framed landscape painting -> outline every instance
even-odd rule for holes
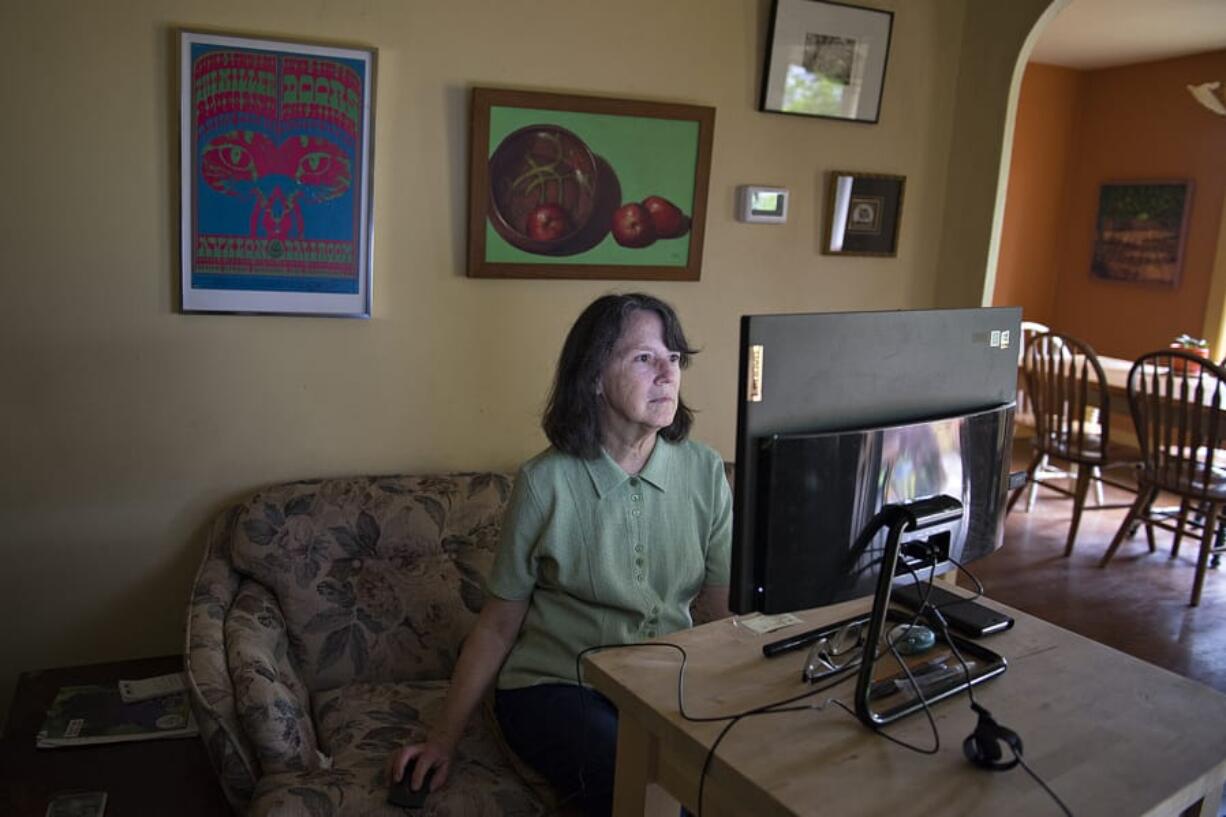
[[[265,313],[369,317],[371,306],[371,175],[374,51],[181,31],[180,36],[181,150],[181,282],[183,311]]]
[[[1091,267],[1092,274],[1100,279],[1172,286],[1178,285],[1181,270],[1193,185],[1190,180],[1146,182],[1110,182],[1101,185]]]
[[[472,91],[469,211],[468,273],[469,277],[658,280],[698,280],[700,274],[715,110],[702,106],[482,88]]]

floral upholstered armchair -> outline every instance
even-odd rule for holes
[[[499,523],[512,483],[507,475],[486,473],[431,477],[377,477],[297,482],[269,488],[218,516],[193,588],[186,644],[189,687],[205,745],[234,811],[254,815],[403,815],[403,811],[387,804],[386,760],[394,748],[425,736],[426,725],[436,721],[459,648],[483,602],[482,579],[492,564]],[[425,814],[478,815],[538,815],[547,809],[513,767],[488,719],[474,717],[459,745],[447,786],[428,799]]]

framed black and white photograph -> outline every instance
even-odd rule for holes
[[[761,111],[874,123],[878,122],[888,55],[893,16],[892,12],[817,0],[774,0],[769,31],[760,107]]]
[[[841,171],[832,171],[827,204],[828,216],[821,252],[830,255],[893,256],[897,255],[898,235],[905,185],[905,176]]]
[[[180,35],[181,161],[181,279],[183,312],[268,313],[367,318],[371,312],[371,231],[374,50],[183,31]]]

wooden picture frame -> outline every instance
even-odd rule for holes
[[[872,123],[878,123],[892,31],[893,12],[822,0],[773,0],[759,108],[764,112]]]
[[[828,186],[827,215],[821,250],[824,255],[840,255],[892,257],[897,255],[899,232],[905,188],[905,176],[844,171],[831,171]]]
[[[1099,279],[1171,287],[1176,287],[1180,280],[1194,184],[1189,178],[1176,180],[1104,182],[1100,187],[1091,264],[1091,275]]]
[[[214,34],[180,30],[181,311],[185,312],[264,313],[368,318],[371,314],[372,176],[375,50]]]
[[[467,274],[471,277],[646,280],[698,280],[700,276],[715,112],[712,107],[478,87],[472,90]]]

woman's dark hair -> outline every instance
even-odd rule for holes
[[[680,367],[685,369],[697,350],[689,346],[676,313],[667,303],[644,293],[602,295],[584,310],[569,331],[560,354],[554,380],[542,421],[542,427],[551,444],[560,451],[585,459],[596,459],[601,452],[600,415],[600,399],[597,394],[597,385],[630,315],[639,310],[653,311],[661,317],[665,347],[680,354]],[[686,439],[693,422],[693,412],[678,395],[678,405],[672,424],[659,432],[664,439],[674,442]]]

